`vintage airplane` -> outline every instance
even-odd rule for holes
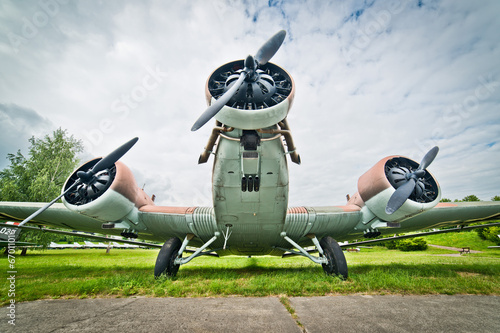
[[[137,142],[136,137],[103,158],[97,158],[82,165],[67,179],[60,196],[49,204],[6,202],[0,202],[0,216],[37,224],[165,242],[159,252],[153,274],[175,276],[180,266],[201,255],[271,255],[275,256],[302,255],[321,265],[326,273],[347,278],[348,272],[346,260],[338,242],[449,226],[464,225],[474,222],[498,218],[500,214],[500,203],[490,202],[462,203],[440,203],[441,192],[437,180],[426,170],[437,155],[438,147],[431,149],[419,163],[403,156],[390,156],[384,158],[359,178],[357,194],[352,195],[344,207],[288,207],[288,183],[287,154],[294,163],[300,164],[300,157],[295,148],[287,118],[295,93],[295,83],[287,71],[269,61],[280,47],[286,35],[285,31],[280,31],[268,40],[255,55],[223,65],[212,73],[206,82],[206,95],[209,106],[191,128],[195,131],[215,116],[216,123],[198,163],[206,163],[211,154],[215,154],[213,172],[213,207],[172,207],[156,206],[151,198],[138,187],[130,170],[118,160]],[[62,196],[63,204],[54,203]],[[187,245],[197,250],[187,251]],[[192,253],[184,258],[183,253]]]

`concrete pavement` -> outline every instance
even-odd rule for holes
[[[8,323],[8,307],[1,308],[0,332],[209,332],[362,332],[500,332],[500,297],[496,296],[329,296],[327,297],[290,297],[289,302],[296,315],[295,320],[277,297],[255,298],[232,297],[224,298],[130,298],[63,300],[45,300],[16,304],[15,312],[16,318],[14,327]]]

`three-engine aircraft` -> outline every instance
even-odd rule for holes
[[[217,119],[206,146],[199,158],[199,163],[207,162],[211,154],[215,154],[213,172],[213,207],[174,207],[156,206],[151,198],[138,187],[130,170],[118,160],[138,141],[136,137],[103,158],[96,158],[82,165],[69,176],[59,197],[49,204],[6,202],[0,202],[0,216],[44,225],[165,242],[159,252],[153,274],[175,276],[180,266],[201,255],[264,255],[283,256],[288,254],[305,256],[323,267],[325,273],[347,278],[348,274],[347,264],[341,248],[337,242],[376,237],[382,234],[406,233],[418,230],[468,224],[500,216],[500,203],[490,202],[462,203],[440,203],[441,191],[437,181],[427,169],[438,153],[437,146],[430,150],[419,163],[403,156],[389,156],[384,158],[359,178],[357,194],[352,195],[345,206],[331,207],[288,207],[288,184],[287,154],[292,162],[300,164],[300,157],[295,148],[287,117],[295,95],[295,84],[290,74],[279,66],[269,62],[283,42],[287,32],[280,31],[268,40],[255,55],[223,65],[211,74],[206,83],[206,96],[209,107],[193,125],[192,131],[197,130],[212,118]],[[63,204],[54,203],[62,197]],[[186,250],[187,245],[197,250]]]

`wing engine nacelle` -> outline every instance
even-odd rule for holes
[[[111,168],[107,168],[98,172],[90,179],[85,183],[78,184],[75,189],[70,191],[63,196],[62,200],[65,206],[71,210],[97,219],[102,221],[111,222],[119,221],[129,214],[135,207],[139,208],[146,204],[153,204],[152,200],[146,195],[142,189],[138,188],[135,178],[129,168],[121,162],[117,161]],[[80,171],[86,171],[93,167],[102,158],[98,158],[90,161],[79,167],[67,180],[62,190],[65,191],[80,178],[76,174]]]
[[[292,77],[283,68],[271,63],[267,63],[257,68],[251,78],[245,80],[226,105],[219,111],[215,117],[219,122],[228,126],[246,130],[266,128],[277,124],[286,117],[292,105],[295,90],[295,86]],[[207,80],[206,89],[206,97],[209,106],[232,87],[238,79],[244,67],[244,59],[225,64],[214,71]]]
[[[408,181],[408,176],[415,172],[419,167],[418,163],[408,158],[400,156],[390,156],[381,160],[358,179],[358,191],[361,198],[370,211],[383,221],[396,222],[428,210],[436,206],[441,197],[441,193],[439,185],[436,179],[426,169],[424,174],[419,178],[415,180],[415,186],[411,194],[401,207],[391,214],[385,210],[391,197],[397,189]]]

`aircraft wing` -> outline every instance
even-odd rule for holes
[[[462,226],[477,222],[500,219],[500,202],[458,202],[454,203],[439,203],[434,208],[396,223],[382,221],[371,214],[369,210],[353,205],[333,207],[301,207],[288,209],[286,230],[289,236],[296,239],[302,237],[298,243],[308,243],[307,234],[314,234],[318,238],[329,236],[340,242],[375,237],[381,235],[391,235],[411,232],[419,230],[457,226]]]
[[[134,230],[139,238],[163,242],[167,239],[174,237],[184,238],[188,232],[198,234],[194,226],[193,215],[196,211],[202,211],[195,216],[212,226],[213,210],[210,208],[193,208],[153,206],[147,205],[136,211],[133,218],[131,217],[125,221],[110,224],[97,218],[89,217],[67,209],[63,204],[56,203],[32,220],[30,223],[47,226],[58,227],[85,232],[115,235],[122,235],[123,230]],[[0,202],[0,218],[19,221],[27,217],[45,205],[45,203],[13,202]],[[103,223],[114,227],[103,230]],[[197,225],[201,228],[203,223]]]
[[[320,239],[326,236],[330,236],[340,242],[350,240],[370,238],[367,232],[377,230],[379,235],[390,235],[428,229],[467,225],[471,223],[499,219],[500,217],[500,202],[458,202],[456,203],[440,203],[435,207],[425,212],[396,223],[388,223],[372,217],[367,210],[354,205],[325,207],[303,207],[289,208],[284,227],[288,236],[300,240],[299,243],[309,243],[308,234],[314,234]],[[138,209],[135,221],[127,220],[127,226],[133,226],[139,238],[144,239],[163,242],[167,239],[174,237],[182,239],[190,232],[198,237],[193,240],[192,246],[200,246],[209,239],[217,228],[213,208],[205,207],[171,207],[147,205]],[[86,232],[119,235],[126,229],[119,222],[111,229],[103,229],[104,221],[86,216],[67,209],[63,204],[55,204],[31,221],[35,224],[58,227]],[[44,205],[43,203],[0,202],[0,217],[12,220],[22,220]]]
[[[401,222],[401,231],[404,233],[418,230],[434,228],[440,228],[461,225],[465,225],[473,223],[491,220],[495,220],[500,218],[500,202],[467,202],[445,203],[440,203],[430,210],[410,218]]]

